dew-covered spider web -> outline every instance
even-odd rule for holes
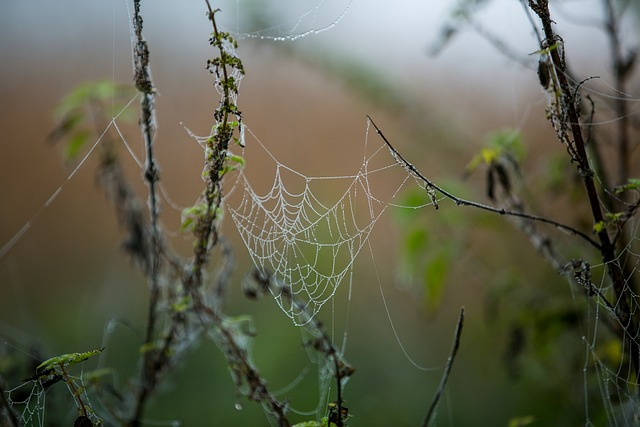
[[[85,385],[82,373],[78,376],[68,374],[64,381],[59,377],[52,375],[46,378],[38,378],[27,381],[5,392],[8,405],[18,414],[20,425],[44,427],[50,423],[47,419],[46,415],[47,399],[47,394],[49,390],[56,382],[65,382],[70,397],[76,403],[78,412],[82,413],[81,418],[91,421],[92,425],[103,425],[102,419],[96,414],[91,405],[91,399]]]
[[[252,132],[246,140],[245,154],[250,150],[261,151],[261,162],[267,162],[272,178],[261,177],[259,189],[241,169],[233,198],[240,198],[239,202],[229,202],[228,210],[256,268],[263,277],[273,277],[284,286],[271,290],[278,305],[296,324],[308,322],[336,292],[342,283],[351,286],[354,263],[365,245],[376,223],[410,176],[397,170],[401,167],[393,160],[386,148],[378,142],[373,150],[365,143],[364,157],[358,169],[351,174],[336,176],[308,176],[278,161]],[[249,157],[248,164],[264,169],[264,164],[259,165]],[[292,305],[290,296],[303,303]],[[270,185],[263,185],[271,179]]]
[[[258,16],[261,12],[272,17],[273,21],[265,26],[260,23],[261,18],[256,17],[258,22],[250,23],[240,22],[246,19],[243,15],[244,8],[239,0],[235,5],[236,22],[234,32],[239,39],[255,39],[278,42],[285,41],[296,41],[306,37],[318,35],[334,28],[347,16],[351,9],[355,0],[344,0],[336,4],[326,0],[306,0],[292,3],[278,5],[274,4],[265,5],[256,5],[256,10],[252,13]],[[256,28],[246,29],[247,24],[251,27],[256,24]]]

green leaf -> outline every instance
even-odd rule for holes
[[[197,224],[200,219],[204,218],[207,212],[207,203],[200,203],[193,206],[183,209],[181,216],[181,231],[184,232],[189,231],[193,231]]]
[[[500,156],[507,154],[513,156],[517,161],[521,161],[524,156],[525,149],[521,133],[516,129],[507,129],[494,133],[490,134],[489,133],[487,147],[497,151]]]
[[[291,427],[321,427],[325,426],[326,427],[326,424],[323,424],[317,421],[313,420],[314,421],[304,421],[296,424]]]
[[[465,169],[465,174],[468,175],[470,174],[481,165],[490,166],[498,162],[502,159],[507,159],[514,160],[516,163],[521,161],[524,156],[524,144],[519,130],[508,129],[499,132],[488,134],[485,145],[478,154],[474,156]]]
[[[245,162],[244,158],[238,155],[234,155],[234,154],[228,152],[227,155],[227,160],[234,162],[241,166],[245,166]]]
[[[65,151],[64,156],[67,161],[71,161],[75,160],[85,147],[91,136],[90,132],[86,130],[78,130],[72,134],[65,146]]]
[[[523,416],[515,417],[509,420],[508,425],[508,427],[519,427],[529,425],[534,423],[536,419],[535,418],[535,417],[531,415],[526,415],[528,416]]]
[[[636,190],[640,189],[640,179],[636,178],[630,178],[626,184],[619,186],[615,188],[615,194],[619,194],[625,191],[632,190]]]
[[[595,233],[599,233],[605,229],[606,227],[606,225],[604,221],[600,221],[596,223],[595,223],[593,227],[593,229]]]
[[[446,278],[451,262],[451,257],[448,251],[444,250],[438,252],[428,263],[424,271],[424,280],[425,300],[427,307],[431,310],[437,309],[441,303],[444,292]]]
[[[106,107],[113,105],[116,112],[121,111],[129,100],[134,96],[135,91],[130,85],[125,85],[117,84],[109,80],[96,81],[81,83],[65,96],[55,109],[55,114],[59,119],[63,119],[77,110],[89,107],[91,103],[99,103]],[[107,119],[111,119],[111,108],[104,108],[102,116]],[[122,114],[118,118],[123,119]]]
[[[149,343],[145,343],[140,346],[139,349],[140,354],[143,354],[153,350],[156,348],[156,343],[154,342],[147,342]]]
[[[65,354],[48,359],[37,366],[36,371],[47,371],[49,372],[53,369],[58,368],[67,369],[76,364],[80,363],[97,354],[101,353],[104,349],[104,347],[100,349],[79,353],[73,353]]]
[[[181,313],[186,311],[189,307],[191,302],[191,298],[187,295],[185,295],[177,301],[171,304],[171,309],[176,313]]]

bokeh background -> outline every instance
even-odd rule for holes
[[[518,128],[527,147],[523,169],[526,191],[549,191],[552,160],[564,154],[543,114],[547,98],[540,89],[535,72],[537,43],[520,1],[494,0],[473,18],[519,52],[524,64],[512,60],[467,25],[437,55],[433,55],[457,1],[352,1],[256,2],[220,1],[222,26],[240,40],[239,54],[247,73],[240,89],[239,105],[246,123],[278,160],[308,175],[343,175],[360,169],[369,114],[409,160],[432,179],[471,199],[486,201],[482,172],[463,180],[464,169],[492,132]],[[582,345],[579,333],[562,335],[562,349],[526,352],[516,369],[507,358],[517,305],[556,300],[572,305],[573,294],[517,231],[497,217],[444,203],[438,211],[424,208],[409,215],[389,209],[370,236],[373,256],[363,253],[356,262],[351,290],[343,285],[320,315],[340,339],[348,333],[345,356],[357,370],[345,390],[352,425],[417,425],[424,417],[448,355],[458,310],[465,305],[467,315],[459,355],[437,418],[439,425],[506,425],[517,417],[533,416],[539,425],[563,425],[585,419]],[[65,162],[62,146],[47,142],[56,124],[53,112],[58,102],[80,82],[104,80],[128,84],[131,80],[130,16],[125,1],[64,1],[3,2],[0,18],[0,198],[0,245],[7,243],[27,222],[31,227],[0,260],[0,343],[4,366],[14,368],[14,361],[107,347],[99,359],[86,362],[88,367],[115,367],[120,387],[135,371],[147,307],[145,280],[121,250],[121,237],[113,211],[95,185],[96,156],[91,156],[69,180],[76,164]],[[144,30],[151,52],[151,67],[159,96],[156,147],[164,184],[177,206],[193,205],[201,190],[202,151],[184,129],[206,136],[218,98],[204,63],[215,55],[207,41],[211,31],[203,2],[152,1],[143,3]],[[225,308],[229,314],[251,314],[259,328],[253,343],[254,361],[274,390],[284,389],[293,409],[308,415],[292,415],[293,421],[314,418],[319,395],[317,368],[302,347],[301,334],[271,300],[246,301],[239,284],[251,262],[230,220],[224,226],[238,261]],[[168,380],[149,408],[148,417],[158,423],[179,420],[185,425],[267,425],[261,408],[237,397],[221,353],[207,341],[193,349]],[[571,66],[583,77],[599,75],[608,83],[606,39],[592,24],[602,14],[600,1],[560,3],[553,18],[565,40]],[[406,234],[417,227],[428,232],[428,251],[447,251],[441,291],[427,295],[424,280],[406,273]],[[539,199],[538,212],[580,224],[579,200],[560,192],[551,203]],[[178,233],[180,213],[165,203],[161,219],[173,243],[183,250],[191,243]],[[637,23],[630,8],[623,32],[626,44],[637,46]],[[131,180],[144,198],[141,172],[120,146]],[[135,125],[123,126],[125,138],[141,158],[142,145]],[[272,182],[258,164],[250,164],[249,176]],[[51,414],[50,423],[70,422],[70,416]],[[325,27],[297,40],[274,41]],[[62,184],[62,189],[50,206],[42,207]],[[423,372],[412,361],[432,369]]]

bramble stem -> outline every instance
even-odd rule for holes
[[[149,194],[148,205],[149,203],[151,237],[151,249],[149,253],[147,279],[150,295],[144,344],[147,349],[144,353],[143,358],[139,388],[135,403],[131,424],[135,426],[139,425],[147,398],[155,387],[156,379],[156,368],[155,357],[157,353],[150,344],[154,341],[157,318],[157,308],[160,297],[159,274],[161,259],[161,240],[158,222],[159,206],[157,195],[157,183],[159,179],[159,171],[155,161],[153,146],[153,139],[155,116],[154,100],[155,92],[149,71],[149,52],[147,44],[142,35],[143,22],[140,12],[140,0],[134,0],[134,11],[133,24],[135,32],[136,43],[134,47],[134,82],[138,90],[142,93],[141,102],[141,114],[140,125],[145,147],[146,159],[144,176],[147,183]]]

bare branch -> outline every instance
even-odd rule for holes
[[[140,14],[140,0],[134,0],[134,8],[133,25],[136,42],[134,46],[134,82],[138,90],[142,93],[140,126],[145,146],[146,160],[144,176],[148,187],[151,234],[150,263],[147,278],[150,293],[145,338],[145,345],[151,343],[154,339],[156,326],[158,319],[157,311],[160,297],[159,274],[161,259],[162,246],[158,222],[159,210],[159,204],[157,194],[157,183],[159,179],[159,171],[155,161],[153,146],[153,135],[155,131],[155,111],[154,102],[155,92],[149,71],[149,50],[142,34],[143,20]],[[144,353],[139,387],[134,406],[131,422],[134,426],[139,424],[147,398],[155,386],[157,378],[156,360],[157,349],[150,349]]]
[[[367,117],[387,146],[398,163],[404,167],[410,173],[415,177],[424,183],[427,190],[435,190],[456,203],[456,205],[473,207],[498,214],[524,218],[533,221],[541,222],[552,225],[559,229],[580,237],[599,250],[601,246],[586,234],[574,228],[547,218],[528,214],[521,212],[511,211],[472,201],[460,198],[440,187],[420,173],[417,168],[402,157],[402,156],[388,140],[369,115]]]

